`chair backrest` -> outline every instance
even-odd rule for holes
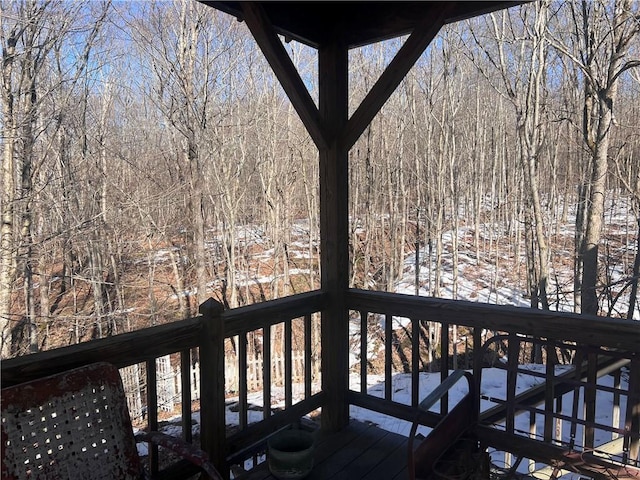
[[[142,472],[121,379],[118,371],[112,364],[97,363],[88,366],[3,389],[0,396],[2,454],[1,477],[8,480],[33,479],[140,479]]]

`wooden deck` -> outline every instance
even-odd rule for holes
[[[307,480],[408,480],[407,463],[407,437],[389,432],[375,426],[352,420],[347,428],[337,433],[331,434],[320,434],[316,445],[314,459],[314,467]],[[242,480],[276,480],[269,472],[265,462],[241,477]]]

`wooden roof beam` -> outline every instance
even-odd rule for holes
[[[242,8],[244,20],[286,93],[310,135],[318,148],[326,148],[327,144],[319,111],[291,59],[284,48],[274,28],[260,4],[256,2],[242,2]]]
[[[456,2],[451,2],[444,5],[437,5],[437,16],[432,17],[433,10],[427,15],[413,31],[351,117],[346,126],[341,140],[344,148],[350,149],[369,125],[373,119],[402,81],[444,24],[446,19],[455,10]]]

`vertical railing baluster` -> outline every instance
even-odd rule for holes
[[[534,410],[529,410],[529,436],[532,440],[536,438],[536,414]],[[531,472],[535,470],[535,460],[529,459],[529,471]]]
[[[392,400],[392,365],[393,361],[392,354],[392,322],[393,317],[389,314],[385,314],[385,400]]]
[[[555,440],[562,440],[563,424],[562,419],[555,417]],[[556,399],[555,404],[555,411],[558,415],[563,413],[563,396],[559,395]]]
[[[621,397],[620,393],[621,385],[621,369],[617,369],[613,374],[613,382],[614,394],[612,410],[612,425],[616,428],[620,428],[620,417],[621,413],[620,404]],[[619,433],[615,432],[612,432],[612,440],[619,438]]]
[[[624,461],[629,462],[637,466],[639,465],[640,445],[640,408],[637,407],[640,403],[640,359],[634,355],[629,366],[629,377],[625,424],[625,435],[623,447],[624,449]]]
[[[237,348],[238,356],[238,370],[239,396],[238,400],[239,426],[240,430],[244,430],[247,426],[248,422],[248,384],[247,371],[248,367],[247,358],[247,333],[244,331],[237,336],[238,340]]]
[[[545,373],[545,407],[544,424],[543,437],[545,442],[550,442],[552,439],[554,422],[553,413],[555,393],[555,366],[553,361],[554,355],[550,355],[548,351],[551,348],[555,348],[552,341],[548,341],[547,346],[546,364]],[[535,342],[531,347],[535,350],[536,347]]]
[[[506,408],[505,429],[507,433],[514,434],[515,428],[515,400],[518,371],[517,373],[520,350],[520,341],[514,332],[509,332],[507,342],[507,373],[506,396]],[[504,454],[504,467],[509,469],[512,465],[513,454],[507,450]]]
[[[367,387],[368,389],[367,380],[368,354],[368,312],[364,311],[360,311],[360,337],[361,335],[360,344],[360,389],[361,393],[367,393]]]
[[[587,356],[588,365],[587,368],[587,384],[584,390],[585,419],[586,423],[584,428],[585,434],[585,440],[584,447],[591,450],[595,444],[595,430],[594,426],[596,411],[596,405],[597,389],[596,390],[598,370],[597,353],[590,352]]]
[[[469,357],[469,335],[466,335],[463,337],[464,341],[464,358],[465,370],[469,370],[470,366]]]
[[[147,404],[148,426],[149,431],[158,431],[158,413],[157,390],[157,380],[156,359],[154,358],[146,362],[147,392]],[[158,449],[157,445],[149,444],[149,466],[152,476],[158,473],[159,464],[158,457]]]
[[[484,349],[482,343],[482,329],[476,326],[473,330],[473,372],[476,382],[480,382],[482,374],[483,362],[483,355]],[[480,393],[480,387],[476,390]]]
[[[266,419],[271,415],[271,377],[272,379],[271,370],[271,327],[270,325],[263,328],[263,361],[262,365],[263,371],[263,418]]]
[[[576,350],[574,365],[575,365],[575,375],[574,379],[576,383],[573,389],[573,394],[571,416],[569,442],[569,448],[573,448],[577,441],[577,421],[579,417],[579,403],[581,386],[580,386],[582,365],[584,360],[584,353],[583,349]]]
[[[412,317],[411,322],[411,367],[412,371],[411,392],[411,404],[413,407],[417,407],[420,401],[419,397],[420,369],[419,363],[420,359],[420,321]]]
[[[452,369],[457,371],[458,367],[458,344],[457,325],[452,325]]]
[[[292,319],[287,319],[284,323],[284,377],[283,381],[285,393],[285,408],[291,407],[292,403],[292,349]]]
[[[440,333],[440,371],[441,383],[449,376],[449,323],[442,323]],[[447,391],[442,397],[440,401],[440,412],[443,416],[448,413],[449,401],[448,402],[449,395]]]
[[[515,429],[515,402],[517,378],[518,372],[517,373],[520,348],[520,341],[516,334],[509,332],[507,353],[508,357],[507,362],[507,390],[506,429],[507,433],[513,434]]]
[[[312,322],[312,317],[310,313],[304,316],[304,330],[305,334],[304,341],[304,350],[305,386],[305,398],[309,398],[312,393],[312,340],[311,336]]]
[[[180,352],[181,391],[181,413],[183,428],[183,438],[187,443],[192,443],[191,412],[191,403],[192,399],[191,388],[191,357],[190,350],[187,349]]]

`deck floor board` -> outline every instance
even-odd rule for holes
[[[314,467],[307,480],[383,480],[396,479],[401,480],[409,478],[406,467],[407,457],[407,437],[386,431],[375,426],[352,420],[348,427],[337,433],[325,434],[321,433],[317,441],[314,458]],[[276,480],[268,471],[266,462],[241,477],[242,480]]]

